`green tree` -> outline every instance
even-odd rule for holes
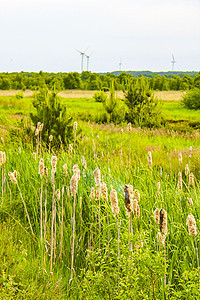
[[[125,115],[125,119],[129,122],[138,126],[152,127],[156,127],[160,125],[161,119],[160,112],[157,107],[158,102],[156,101],[152,92],[149,88],[148,84],[145,81],[143,77],[139,80],[141,81],[137,80],[136,84],[130,84],[127,92],[125,96],[126,100],[125,101],[125,105],[126,103],[128,109]]]
[[[37,112],[36,114],[31,113],[30,116],[34,124],[37,124],[38,121],[44,124],[42,134],[42,138],[47,144],[49,141],[49,135],[53,135],[54,139],[53,140],[54,143],[59,143],[60,139],[65,146],[71,140],[73,127],[72,124],[72,118],[68,118],[66,108],[61,103],[60,98],[54,90],[49,93],[47,88],[39,90],[39,93],[35,93],[35,96],[33,102],[33,106],[36,108]]]
[[[79,73],[75,72],[71,72],[73,73],[68,73],[63,79],[63,81],[65,89],[80,89],[82,88],[82,84],[81,79]]]

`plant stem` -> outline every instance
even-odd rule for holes
[[[22,195],[21,191],[19,187],[18,183],[17,181],[17,185],[20,195],[21,198],[24,206],[27,217],[31,231],[33,236],[35,236],[33,231],[31,223],[27,209],[25,202]]]
[[[74,263],[74,252],[75,236],[75,209],[76,199],[76,195],[74,195],[74,199],[73,212],[73,232],[72,243],[72,247],[71,262],[71,276],[70,283],[73,279]]]

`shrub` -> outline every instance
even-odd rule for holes
[[[49,135],[53,135],[54,139],[53,138],[53,143],[57,143],[60,139],[65,146],[71,140],[73,127],[72,126],[72,118],[69,118],[67,115],[66,107],[61,104],[61,98],[57,95],[55,91],[50,92],[45,88],[39,91],[39,93],[36,93],[33,102],[33,106],[36,108],[37,112],[36,114],[31,113],[30,116],[32,120],[35,125],[39,122],[43,123],[44,127],[42,131],[42,140],[47,143],[49,142]]]
[[[125,103],[127,106],[128,110],[125,116],[125,119],[129,122],[136,125],[136,126],[147,127],[151,128],[154,127],[159,127],[162,120],[161,118],[161,114],[157,107],[158,103],[154,97],[154,96],[148,85],[145,81],[143,77],[140,81],[138,79],[135,84],[131,83],[128,88],[128,90],[125,96],[126,100],[125,99]]]
[[[93,96],[93,98],[94,98],[96,102],[105,102],[107,98],[107,95],[102,91],[98,91],[100,92],[95,92]]]
[[[198,88],[194,88],[194,89],[187,92],[183,97],[181,101],[181,102],[186,108],[191,109],[197,110],[200,109],[200,89]]]

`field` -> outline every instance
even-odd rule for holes
[[[31,92],[24,93],[25,99],[16,99],[14,90],[0,95],[0,136],[5,137],[1,141],[0,153],[1,193],[0,220],[0,299],[198,299],[200,284],[199,249],[200,207],[199,203],[200,191],[199,181],[200,177],[200,135],[198,131],[184,132],[172,131],[162,128],[153,130],[127,127],[127,125],[97,124],[80,120],[74,126],[73,133],[72,148],[64,146],[57,150],[50,141],[46,145],[38,135],[33,137],[34,142],[28,145],[21,143],[17,136],[15,141],[8,138],[8,128],[16,128],[19,124],[21,117],[25,118],[33,110]],[[102,104],[94,101],[91,93],[70,92],[66,91],[61,94],[63,103],[68,107],[69,114],[75,118],[86,113],[95,114],[102,109]],[[200,120],[197,112],[191,112],[180,106],[181,92],[156,92],[156,96],[160,98],[165,118],[173,120]]]

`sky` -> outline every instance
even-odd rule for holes
[[[82,51],[89,55],[89,72],[108,72],[120,70],[120,61],[122,70],[172,71],[172,54],[175,58],[174,71],[200,71],[200,0],[67,0],[0,0],[0,72],[28,71],[37,72],[41,70],[45,72],[81,72],[81,55],[77,50]],[[83,70],[87,70],[87,60],[84,56]]]

